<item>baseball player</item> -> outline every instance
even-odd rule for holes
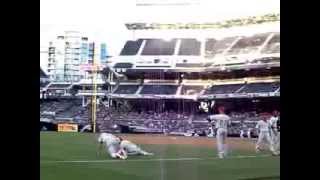
[[[244,137],[245,131],[247,128],[246,124],[242,123],[242,126],[240,132],[240,138],[243,139]]]
[[[209,132],[207,136],[208,137],[214,137],[215,135],[214,130],[212,126],[209,127]]]
[[[264,142],[268,143],[269,149],[275,156],[276,154],[276,153],[273,146],[272,140],[270,134],[270,124],[268,122],[268,118],[265,114],[263,117],[262,115],[262,120],[258,121],[256,127],[259,131],[259,135],[258,140],[256,144],[256,151],[258,152],[262,150],[261,146]]]
[[[221,105],[218,109],[219,114],[209,116],[209,119],[215,123],[215,126],[217,130],[216,137],[217,141],[218,155],[219,158],[223,158],[226,157],[227,153],[227,146],[226,142],[227,136],[227,129],[228,127],[231,123],[230,118],[229,116],[225,114],[225,108],[222,106]]]
[[[271,128],[270,133],[272,142],[274,146],[277,144],[278,144],[278,135],[277,126],[277,122],[279,118],[279,112],[275,110],[274,112],[273,110],[273,114],[270,118],[268,122],[269,122]]]
[[[138,146],[135,144],[127,140],[122,140],[122,138],[120,138],[121,142],[120,143],[120,150],[123,150],[124,151],[126,155],[144,155],[149,156],[154,154],[152,153],[150,153],[143,150]]]
[[[247,138],[250,139],[251,139],[251,136],[252,128],[248,128],[247,133]]]
[[[98,138],[99,145],[99,149],[101,149],[104,143],[105,145],[106,151],[107,151],[110,156],[110,157],[115,158],[125,159],[127,158],[126,154],[123,153],[120,148],[120,138],[119,138],[112,134],[108,133],[101,133]]]
[[[240,138],[243,139],[244,137],[244,130],[242,128],[240,131]]]
[[[277,129],[279,136],[280,134],[280,115],[277,122]]]
[[[280,115],[277,120],[276,125],[277,137],[276,141],[274,145],[275,147],[276,152],[277,150],[278,155],[280,155]]]

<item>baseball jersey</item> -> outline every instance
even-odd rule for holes
[[[117,137],[111,134],[107,133],[101,133],[98,139],[99,142],[107,143],[106,144],[107,147],[115,145],[119,145],[120,143],[120,139]]]
[[[230,125],[231,121],[230,122],[230,117],[228,115],[224,114],[215,114],[217,115],[213,115],[209,116],[210,120],[213,120],[215,122],[215,126],[216,128],[220,128],[227,129],[228,125]]]
[[[256,128],[260,130],[260,132],[269,132],[270,128],[270,124],[269,123],[262,120],[261,120],[257,122]]]
[[[126,150],[127,152],[131,152],[136,151],[139,149],[136,144],[133,143],[127,140],[123,140],[122,142],[121,140],[120,147],[120,148]]]
[[[272,128],[276,128],[277,124],[276,126],[278,119],[278,117],[273,116],[269,119],[269,123]]]

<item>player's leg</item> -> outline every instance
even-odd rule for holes
[[[218,129],[217,132],[216,138],[217,144],[218,154],[219,158],[223,158],[224,157],[223,142],[223,137],[221,129]]]
[[[265,133],[265,138],[269,146],[269,150],[275,155],[277,154],[275,151],[274,144],[271,137],[269,133]]]
[[[134,145],[133,151],[140,155],[147,155],[145,156],[149,155],[153,155],[153,153],[148,153],[150,152],[145,151],[140,147],[136,145],[135,147]]]
[[[277,132],[276,132],[272,129],[271,128],[270,134],[271,142],[274,148],[276,146],[277,138]]]
[[[226,143],[227,139],[227,131],[224,131],[222,135],[223,150],[223,156],[226,157],[228,153],[227,141]]]
[[[276,148],[278,154],[280,155],[280,132],[278,132],[277,139],[277,147],[276,145],[277,150]]]
[[[258,138],[258,139],[256,143],[256,147],[255,145],[256,152],[262,151],[261,150],[261,145],[263,141],[264,137],[264,133],[262,132],[260,132]]]
[[[273,140],[274,152],[275,150],[276,154],[280,154],[280,132],[276,132],[275,135],[274,139]]]
[[[280,132],[276,132],[275,143],[275,150],[280,152]]]
[[[147,156],[151,156],[155,154],[148,152],[141,149],[140,150],[140,154]]]
[[[109,155],[110,155],[111,158],[115,158],[126,159],[126,156],[121,152],[123,151],[120,151],[118,147],[114,146],[109,146],[107,150]]]

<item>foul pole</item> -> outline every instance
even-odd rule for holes
[[[94,54],[96,53],[93,53],[93,57],[92,72],[92,88],[93,86],[92,99],[92,129],[94,134],[96,131],[96,118],[97,102],[97,85],[96,81],[97,71],[98,70],[96,60],[96,56]]]

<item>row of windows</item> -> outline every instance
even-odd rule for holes
[[[258,49],[266,40],[271,33],[266,33],[262,34],[258,34],[251,37],[228,37],[221,40],[217,40],[213,38],[206,39],[205,46],[205,52],[206,56],[212,56],[223,53],[227,48],[234,44],[232,48],[228,50],[227,54],[249,53]],[[140,55],[173,55],[174,53],[175,47],[178,39],[167,40],[159,39],[139,39],[135,41],[127,41],[122,50],[120,54],[125,56],[132,55],[136,55],[141,47],[143,40],[146,40],[145,45]],[[200,55],[201,49],[201,42],[196,39],[190,39],[181,39],[180,47],[178,51],[178,55]],[[270,40],[262,52],[268,52],[273,53],[280,50],[280,34],[276,33]]]

